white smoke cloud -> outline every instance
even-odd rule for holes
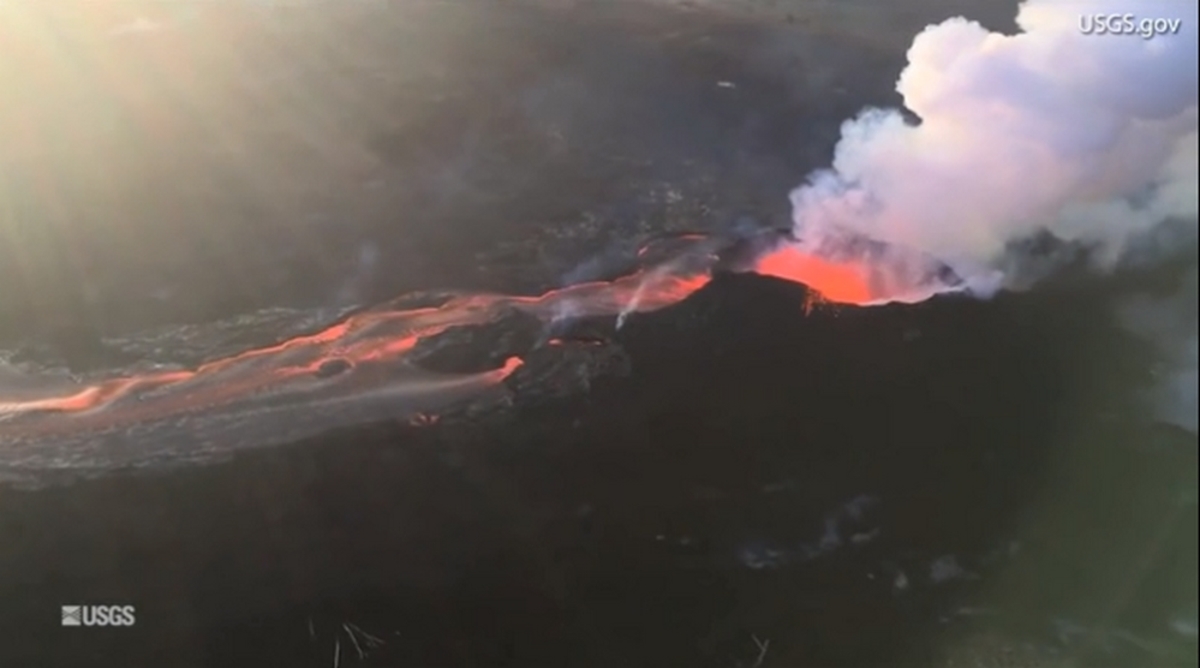
[[[120,37],[135,34],[141,34],[161,31],[163,25],[150,19],[143,17],[139,17],[131,21],[120,25],[112,29],[109,33],[109,37]]]
[[[920,124],[911,124],[897,110],[868,110],[844,125],[831,169],[814,175],[791,195],[796,234],[803,248],[827,255],[847,252],[848,240],[880,242],[871,259],[879,289],[896,298],[918,298],[950,287],[930,268],[940,262],[966,281],[965,289],[982,294],[1019,280],[1005,259],[1013,244],[1046,233],[1093,247],[1104,262],[1118,261],[1131,243],[1168,220],[1193,219],[1197,216],[1197,4],[1183,0],[1026,0],[1019,9],[1017,35],[992,34],[976,23],[958,17],[928,28],[915,38],[897,88]],[[1080,17],[1131,13],[1135,35],[1085,34]],[[1179,19],[1175,33],[1144,37],[1142,20]]]

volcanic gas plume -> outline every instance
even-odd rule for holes
[[[1058,240],[1086,247],[1103,267],[1121,260],[1135,242],[1165,223],[1184,221],[1193,244],[1197,211],[1197,5],[1180,0],[1028,0],[1020,6],[1015,36],[989,32],[978,24],[958,17],[928,28],[915,38],[896,88],[919,123],[908,122],[900,111],[869,109],[844,124],[832,167],[813,175],[792,193],[795,240],[761,259],[761,272],[803,281],[837,301],[920,301],[938,292],[958,289],[981,295],[1025,281],[1014,248],[1022,242],[1047,233]],[[1134,30],[1163,28],[1162,34],[1098,34],[1086,24],[1094,15],[1128,14]]]

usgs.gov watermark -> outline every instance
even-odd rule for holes
[[[135,608],[131,605],[61,605],[63,627],[132,627],[135,623]]]
[[[1155,17],[1144,17],[1129,13],[1112,13],[1110,14],[1082,14],[1078,20],[1078,26],[1081,33],[1088,35],[1136,36],[1146,40],[1161,36],[1178,35],[1183,26],[1183,20],[1179,18]]]

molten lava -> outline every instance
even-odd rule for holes
[[[433,415],[442,407],[500,384],[523,364],[521,357],[510,357],[501,368],[477,374],[437,374],[409,364],[408,355],[422,338],[438,335],[451,327],[489,323],[510,307],[522,310],[549,325],[562,317],[617,316],[620,323],[627,314],[657,310],[682,300],[709,283],[714,256],[708,238],[696,235],[674,239],[662,258],[615,280],[574,284],[536,296],[466,293],[439,306],[399,310],[385,309],[362,311],[317,332],[214,360],[191,369],[137,373],[82,382],[56,379],[33,391],[0,387],[0,468],[15,446],[32,443],[53,444],[57,450],[46,455],[49,462],[100,434],[119,434],[153,443],[166,443],[203,430],[208,435],[198,441],[208,442],[219,432],[223,443],[235,437],[225,427],[247,430],[270,414],[277,417],[270,424],[288,426],[290,439],[352,420],[366,420],[403,413]]]
[[[463,294],[439,306],[398,310],[385,308],[358,312],[318,332],[204,363],[190,370],[167,370],[82,381],[48,380],[37,390],[0,387],[0,474],[8,458],[33,468],[104,459],[94,445],[97,438],[125,445],[106,454],[126,462],[155,458],[154,451],[176,443],[199,452],[236,447],[232,443],[284,442],[355,422],[410,417],[422,425],[435,420],[440,410],[498,386],[524,363],[520,357],[510,357],[501,368],[474,374],[438,374],[413,365],[407,357],[420,340],[459,326],[488,324],[513,307],[538,318],[548,328],[563,317],[615,316],[618,328],[628,315],[661,309],[685,299],[711,281],[721,241],[691,234],[643,256],[643,267],[615,279],[574,284],[536,296]],[[851,304],[875,302],[866,269],[858,263],[832,261],[787,245],[760,258],[756,272],[808,285],[814,300]]]
[[[759,258],[755,268],[756,273],[801,283],[818,293],[824,301],[845,304],[864,305],[873,301],[874,297],[866,268],[851,262],[836,262],[814,255],[794,246],[783,246]]]

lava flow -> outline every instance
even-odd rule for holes
[[[41,377],[25,374],[14,384],[0,384],[0,469],[103,468],[140,462],[193,458],[203,453],[231,450],[243,444],[265,445],[295,440],[327,429],[367,421],[429,415],[496,389],[523,361],[515,356],[494,371],[464,374],[436,373],[412,363],[409,354],[421,339],[436,336],[452,327],[486,325],[513,308],[525,312],[549,326],[564,317],[615,316],[620,323],[630,313],[651,311],[677,303],[709,282],[719,240],[695,237],[672,240],[669,257],[614,280],[575,284],[537,296],[465,294],[436,307],[399,310],[382,308],[359,312],[316,333],[222,358],[191,369],[125,374],[83,382],[50,375]]]
[[[576,284],[535,296],[465,294],[436,307],[401,310],[383,308],[359,312],[318,332],[222,358],[191,369],[130,374],[84,382],[26,376],[25,382],[0,388],[0,471],[112,466],[193,458],[212,452],[232,450],[244,444],[267,445],[293,441],[332,428],[369,421],[431,415],[499,388],[523,362],[512,356],[501,368],[481,373],[456,374],[436,373],[413,363],[410,354],[421,339],[437,336],[451,327],[486,325],[513,308],[535,317],[549,329],[559,319],[595,316],[616,317],[619,328],[630,314],[658,310],[683,300],[709,283],[725,241],[693,235],[671,240],[667,257],[617,279]],[[866,274],[858,266],[821,259],[788,245],[760,257],[755,272],[807,284],[827,302],[863,304],[873,301]],[[640,259],[665,255],[641,252]]]

